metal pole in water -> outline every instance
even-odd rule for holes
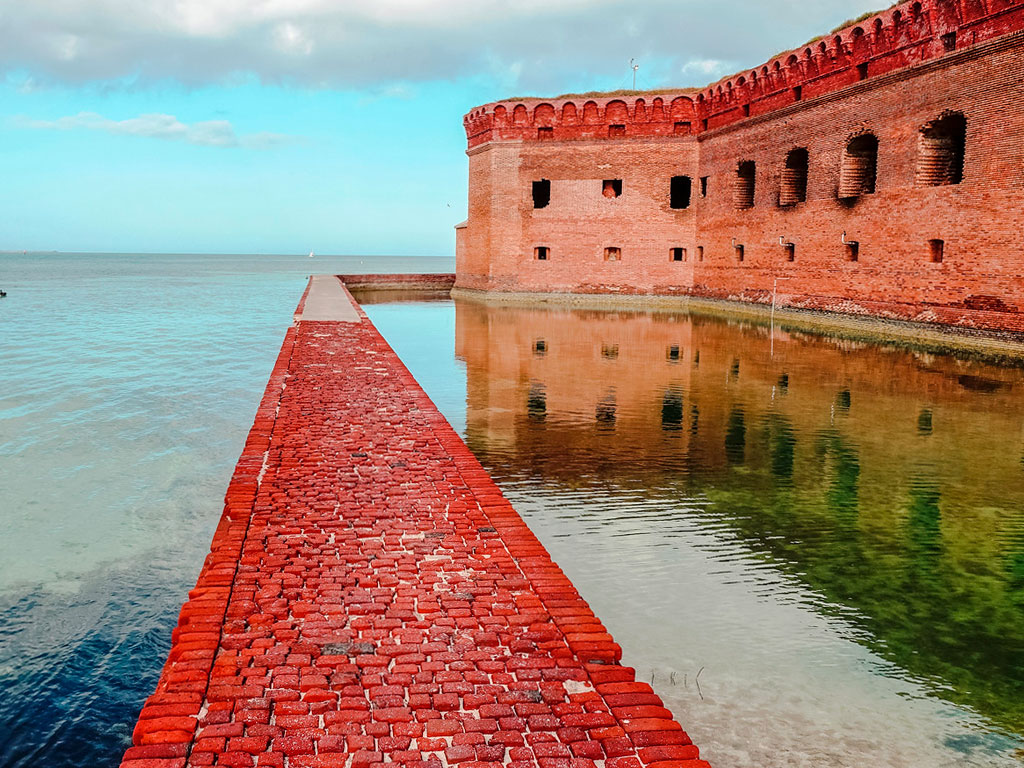
[[[776,305],[777,289],[778,278],[776,277],[773,283],[773,293],[770,317],[770,357],[774,357],[774,318]]]

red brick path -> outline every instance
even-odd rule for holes
[[[183,766],[369,766],[389,762],[420,766],[541,766],[545,768],[705,768],[695,747],[648,685],[634,680],[634,670],[617,665],[621,650],[363,313],[361,322],[299,322],[289,331],[229,489],[210,555],[180,617],[172,648],[155,694],[145,703],[123,768],[179,768]]]

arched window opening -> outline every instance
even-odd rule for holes
[[[755,191],[755,179],[756,173],[754,161],[742,161],[738,163],[734,183],[734,205],[736,209],[748,209],[754,207]]]
[[[855,137],[848,142],[841,164],[838,196],[842,199],[848,199],[875,192],[876,184],[878,140],[873,134],[867,133]]]
[[[806,201],[809,156],[807,148],[798,148],[790,151],[787,155],[781,179],[781,185],[779,202],[780,206],[789,206]]]
[[[939,186],[957,184],[962,182],[966,132],[966,119],[961,113],[951,113],[926,124],[919,133],[916,178],[917,186]]]
[[[691,178],[688,176],[672,176],[670,184],[670,207],[673,209],[685,209],[689,207],[691,200]]]

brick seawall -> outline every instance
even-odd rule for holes
[[[157,690],[143,706],[123,768],[180,768],[184,766],[373,766],[389,762],[418,766],[539,766],[549,768],[704,768],[697,749],[649,686],[635,680],[634,670],[619,665],[620,648],[338,280],[325,276],[313,278],[286,337],[227,493],[224,512],[196,586],[183,607]]]

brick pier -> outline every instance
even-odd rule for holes
[[[648,685],[636,681],[633,669],[618,665],[622,651],[336,277],[313,277],[284,343],[226,495],[224,512],[199,579],[183,608],[161,679],[142,711],[122,768],[180,768],[184,766],[314,766],[356,768],[375,765],[574,768],[705,768],[697,749]]]

